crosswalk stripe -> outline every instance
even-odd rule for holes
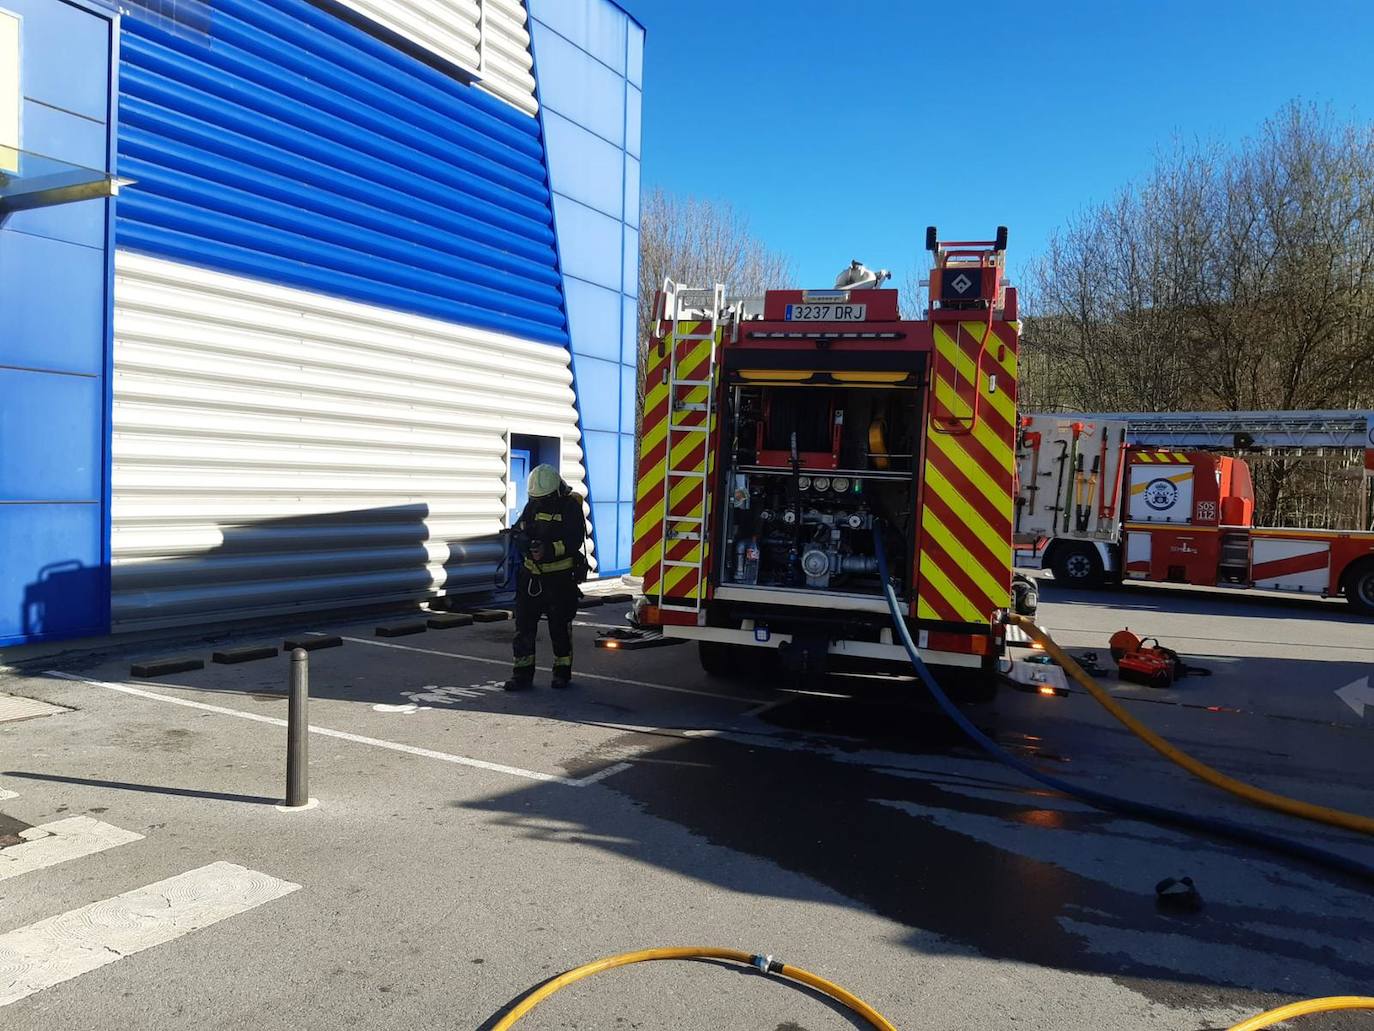
[[[16,722],[69,711],[68,709],[38,700],[14,695],[0,694],[0,723]]]
[[[222,921],[297,890],[301,886],[226,862],[217,862],[38,922],[0,935],[0,1006],[4,1006],[98,968]]]
[[[24,842],[0,850],[0,881],[142,839],[143,835],[116,827],[87,816],[75,816],[41,825],[21,832]]]

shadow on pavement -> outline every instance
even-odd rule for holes
[[[618,744],[641,757],[603,785],[629,802],[633,817],[594,791],[572,798],[531,787],[465,806],[497,814],[498,824],[530,839],[558,837],[739,893],[835,904],[837,896],[910,928],[909,947],[928,954],[966,953],[1126,979],[1144,993],[1164,1000],[1171,990],[1160,983],[1318,995],[1348,993],[1374,979],[1374,921],[1366,890],[1339,874],[1103,812],[1050,792],[1027,789],[996,764],[976,757],[918,707],[903,714],[890,704],[865,714],[826,715],[815,700],[791,704],[768,715],[788,740],[760,747],[745,733],[674,740],[627,735]],[[1155,910],[1154,885],[1166,876],[1193,875],[1207,903],[1200,915],[1176,916]],[[999,728],[996,714],[984,713],[990,731],[1037,762],[1052,762],[1037,739]],[[826,734],[840,726],[857,734],[853,742],[818,741],[817,711]],[[760,880],[758,864],[743,859],[763,860],[779,874]],[[864,721],[884,730],[863,738]],[[1110,779],[1111,769],[1093,770],[1094,780]]]
[[[1284,595],[1273,595],[1260,591],[1236,591],[1179,585],[1127,583],[1108,589],[1076,589],[1057,586],[1051,577],[1037,577],[1042,602],[1058,605],[1099,607],[1131,611],[1157,611],[1173,614],[1192,612],[1208,616],[1286,616],[1296,619],[1321,621],[1374,627],[1374,620],[1353,612],[1343,603],[1315,597],[1307,598]]]
[[[5,770],[4,776],[30,780],[148,793],[265,805],[277,805],[282,803],[281,798],[216,792],[193,789],[47,774],[10,770]]]

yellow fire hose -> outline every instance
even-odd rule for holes
[[[1129,713],[1040,628],[1028,618],[1011,613],[1007,619],[1027,633],[1098,702],[1131,732],[1166,758],[1214,786],[1260,806],[1306,819],[1374,836],[1374,818],[1305,802],[1259,788],[1226,775],[1175,747]]]
[[[633,951],[600,959],[572,969],[550,980],[524,997],[493,1027],[491,1031],[507,1031],[548,997],[572,983],[611,969],[642,962],[673,959],[713,959],[733,961],[752,967],[764,973],[775,974],[811,987],[845,1006],[881,1031],[896,1031],[895,1026],[865,1002],[842,987],[809,971],[741,950],[715,947],[667,947]],[[1336,996],[1300,1001],[1258,1014],[1232,1026],[1228,1031],[1256,1031],[1293,1018],[1314,1013],[1354,1009],[1374,1009],[1374,997]]]
[[[1228,1031],[1256,1031],[1293,1018],[1314,1013],[1356,1009],[1374,1010],[1374,997],[1346,996],[1338,996],[1305,1000],[1273,1009],[1246,1019],[1232,1026]]]
[[[842,987],[809,971],[776,961],[770,956],[759,956],[742,950],[710,947],[670,947],[633,951],[597,960],[567,971],[541,986],[523,998],[493,1027],[491,1031],[507,1031],[538,1005],[554,993],[575,982],[610,969],[646,961],[677,959],[713,959],[733,961],[753,967],[764,973],[778,975],[811,987],[845,1006],[881,1031],[896,1031],[895,1026],[865,1002]]]

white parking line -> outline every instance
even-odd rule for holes
[[[661,691],[728,701],[744,705],[760,702],[757,698],[717,693],[578,671],[574,678],[580,680],[594,680]],[[511,661],[423,648],[368,639],[344,636],[343,640],[355,643],[437,656],[458,660],[485,663],[508,667]],[[537,667],[540,672],[553,672],[547,667]]]
[[[312,725],[308,728],[311,733],[432,759],[543,782],[556,783],[571,787],[584,787],[629,768],[629,764],[619,763],[581,778],[569,778],[477,759]],[[58,671],[48,671],[46,675],[96,686],[138,697],[282,727],[287,727],[287,720],[157,693],[129,685],[98,681]]]
[[[38,922],[0,935],[0,1006],[4,1006],[98,968],[247,911],[297,890],[301,886],[226,862],[218,862]]]
[[[23,843],[0,850],[0,881],[142,839],[143,835],[116,827],[87,816],[75,816],[26,829],[20,833]]]
[[[4,801],[19,797],[17,792],[4,789],[0,789],[0,801]]]

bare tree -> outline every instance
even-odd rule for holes
[[[1339,123],[1315,107],[1293,104],[1262,126],[1260,132],[1232,152],[1193,144],[1163,155],[1144,184],[1124,189],[1114,201],[1088,209],[1055,235],[1035,276],[1027,330],[1025,396],[1085,410],[1294,409],[1374,406],[1374,133],[1368,125]],[[1260,511],[1266,519],[1302,512],[1305,519],[1321,520],[1314,492],[1338,493],[1336,480],[1314,476],[1309,468],[1276,459],[1256,474]]]
[[[680,198],[657,189],[642,198],[640,221],[639,302],[639,335],[641,352],[653,329],[652,305],[656,294],[666,278],[704,288],[721,282],[732,295],[760,294],[766,290],[791,285],[795,273],[788,257],[770,249],[750,231],[747,219],[728,203],[694,198]]]
[[[925,317],[926,307],[926,294],[930,263],[929,254],[923,252],[918,255],[913,264],[897,284],[899,310],[902,320],[920,320]]]
[[[727,202],[678,197],[656,188],[641,200],[639,246],[638,359],[641,370],[654,326],[653,303],[666,278],[700,287],[722,283],[733,296],[762,294],[765,290],[791,285],[795,276],[790,258],[770,249],[750,231],[747,219]],[[641,376],[637,410],[643,412],[643,382]]]

